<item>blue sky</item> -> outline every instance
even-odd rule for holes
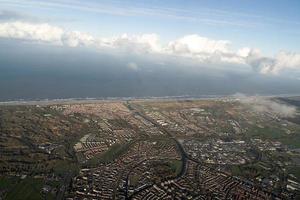
[[[149,0],[145,1],[121,0],[83,0],[0,0],[0,100],[27,98],[55,98],[117,96],[148,96],[216,94],[250,93],[255,94],[300,94],[300,0]]]
[[[134,34],[153,33],[160,35],[162,41],[168,41],[189,34],[197,34],[209,38],[230,40],[234,47],[239,48],[245,46],[259,48],[268,55],[282,50],[299,52],[300,36],[300,1],[296,0],[242,0],[211,0],[207,1],[201,0],[189,0],[185,1],[173,0],[131,1],[127,0],[119,1],[68,1],[64,0],[58,1],[40,1],[0,0],[2,10],[14,11],[23,15],[28,15],[41,20],[48,21],[50,24],[59,25],[67,29],[88,32],[94,35],[101,36],[105,36],[116,35],[124,33]]]
[[[160,1],[156,0],[144,1],[115,0],[111,1],[105,0],[101,1],[91,0],[87,1],[77,0],[51,0],[47,1],[35,0],[0,0],[1,7],[0,14],[0,37],[39,44],[43,43],[71,47],[82,47],[93,48],[99,51],[115,50],[125,52],[129,55],[133,52],[137,54],[158,54],[163,57],[168,56],[174,57],[191,58],[199,64],[206,65],[213,63],[215,67],[230,69],[239,64],[240,69],[251,68],[258,73],[277,75],[284,72],[290,76],[292,71],[297,73],[296,78],[299,79],[300,67],[300,2],[296,0],[264,0],[245,0],[241,1],[233,0],[189,0],[185,1],[173,0]],[[232,67],[228,68],[229,63]]]

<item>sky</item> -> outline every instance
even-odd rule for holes
[[[300,93],[300,66],[300,1],[296,0],[208,0],[159,0],[137,1],[124,0],[120,1],[97,0],[51,0],[47,1],[31,0],[0,0],[0,72],[5,80],[5,84],[14,84],[14,92],[6,90],[2,83],[2,99],[29,97],[31,95],[42,98],[48,98],[60,97],[66,90],[71,91],[67,86],[66,79],[73,79],[78,72],[85,76],[79,83],[68,83],[84,90],[90,89],[88,93],[73,92],[63,97],[83,96],[100,96],[105,93],[105,96],[120,96],[120,91],[104,93],[103,90],[114,90],[114,84],[119,83],[120,79],[129,80],[125,84],[129,84],[125,91],[129,91],[127,95],[171,95],[209,93],[216,94],[231,88],[227,93],[241,92],[264,93]],[[64,70],[61,74],[68,74],[68,76],[60,76],[61,82],[59,86],[65,88],[60,92],[41,95],[43,87],[38,90],[33,86],[42,81],[44,76],[49,82],[54,82],[58,75],[54,72],[48,72],[54,69]],[[22,80],[26,79],[25,73],[28,79],[39,76],[42,80],[33,81],[21,94]],[[158,82],[168,79],[173,79],[157,93],[158,86],[153,85],[153,77],[158,78]],[[97,89],[96,85],[103,83],[104,78],[110,77],[111,84],[105,89]],[[204,90],[201,83],[196,81],[205,77],[211,77],[205,81],[215,87]],[[225,79],[235,79],[240,81],[235,83],[230,82],[227,89],[223,89]],[[76,66],[72,67],[68,65],[73,62],[73,55],[77,58]],[[95,74],[100,74],[92,85],[90,81]],[[144,87],[136,87],[140,79],[144,83]],[[47,56],[58,55],[51,60],[46,60]],[[172,85],[177,82],[183,88],[179,91],[180,87]],[[171,89],[177,92],[167,94]],[[145,88],[152,93],[144,93]],[[50,91],[52,87],[48,86],[46,90]],[[179,79],[177,72],[181,73]],[[235,84],[241,84],[239,88]],[[150,87],[156,87],[155,91]]]

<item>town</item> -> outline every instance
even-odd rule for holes
[[[257,105],[246,103],[236,98],[215,98],[217,99],[124,100],[51,103],[26,105],[0,105],[0,199],[66,199],[70,200],[85,199],[251,199],[296,199],[300,197],[300,116],[298,107],[292,117],[271,110],[257,109]],[[281,105],[297,101],[293,99],[271,99]]]

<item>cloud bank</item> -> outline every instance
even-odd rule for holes
[[[115,49],[127,52],[132,52],[138,54],[154,54],[190,58],[202,64],[232,64],[252,67],[254,71],[263,74],[269,74],[276,75],[285,70],[289,70],[300,71],[300,53],[295,53],[282,51],[272,57],[264,56],[259,49],[254,49],[246,47],[236,50],[231,49],[231,42],[226,40],[215,40],[197,35],[198,34],[187,35],[172,41],[166,43],[162,43],[158,35],[154,34],[129,35],[127,34],[107,38],[101,37],[95,37],[87,33],[83,33],[78,31],[69,31],[57,26],[54,26],[47,23],[33,23],[18,21],[0,23],[0,37],[4,38],[17,39],[42,43],[72,47],[84,46],[102,49],[105,48]]]
[[[296,107],[277,102],[269,98],[261,96],[246,96],[242,94],[238,94],[234,96],[240,101],[240,102],[249,106],[253,108],[255,111],[265,113],[272,113],[282,117],[292,117],[296,115],[297,111]]]
[[[247,57],[247,63],[252,66],[256,70],[263,74],[270,74],[268,73],[275,74],[279,74],[279,72],[285,69],[290,69],[299,70],[300,68],[300,54],[288,52],[281,51],[274,57],[273,58],[269,57],[264,57],[259,50],[255,49],[257,50],[250,50]]]

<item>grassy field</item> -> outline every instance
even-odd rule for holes
[[[36,200],[43,199],[41,192],[41,190],[43,186],[43,180],[41,179],[30,178],[32,177],[28,178],[26,178],[17,183],[7,194],[5,199],[10,200]]]
[[[70,173],[76,175],[74,174],[78,174],[79,170],[79,168],[78,164],[67,160],[64,160],[56,162],[56,164],[53,169],[55,174],[58,175],[63,176],[67,173]]]
[[[0,191],[5,191],[6,193],[4,197],[4,199],[10,200],[26,200],[26,199],[30,200],[41,199],[50,200],[54,200],[55,198],[55,193],[47,193],[44,197],[41,192],[42,188],[45,184],[43,180],[44,179],[38,178],[28,177],[24,179],[20,179],[20,177],[10,176],[6,176],[8,177],[0,177]],[[47,185],[48,185],[52,188],[58,188],[62,185],[61,181],[50,181],[52,182],[47,182],[46,186]]]
[[[287,169],[287,170],[289,174],[292,174],[297,177],[298,180],[300,180],[300,166],[292,166]]]
[[[0,177],[0,190],[8,190],[14,186],[12,185],[15,185],[19,179],[18,177]]]
[[[250,127],[246,134],[247,137],[254,138],[259,138],[264,140],[269,139],[276,141],[279,141],[286,145],[297,148],[300,148],[300,135],[299,133],[287,134],[282,130],[278,127],[269,125],[263,128],[258,127],[256,126]]]
[[[175,172],[176,177],[180,172],[182,167],[182,161],[180,160],[171,160],[170,162],[170,166],[173,172]]]
[[[231,171],[232,175],[237,176],[239,176],[252,179],[260,175],[265,177],[270,175],[271,173],[271,166],[270,166],[265,163],[261,162],[259,162],[250,164],[235,166],[231,166]]]
[[[108,163],[112,161],[122,154],[123,153],[127,151],[129,147],[132,143],[130,141],[129,143],[123,144],[115,144],[113,145],[103,154],[96,155],[96,156],[89,160],[88,159],[87,165],[94,166],[95,166],[100,163]]]

